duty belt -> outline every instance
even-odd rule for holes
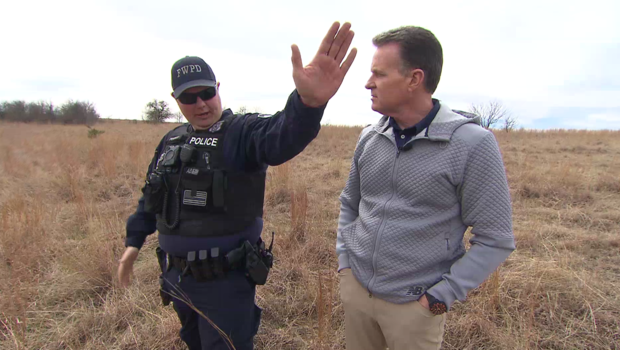
[[[210,256],[207,255],[208,250],[201,250],[197,252],[189,252],[187,258],[184,258],[168,255],[168,264],[167,269],[168,271],[173,267],[181,272],[179,278],[184,277],[191,273],[195,280],[199,282],[222,278],[230,271],[235,270],[241,270],[245,267],[244,260],[245,256],[221,256],[218,248],[212,248]]]
[[[187,258],[176,257],[166,253],[158,247],[157,254],[162,271],[168,271],[173,267],[180,271],[179,278],[179,283],[183,277],[191,274],[197,282],[201,282],[224,278],[228,272],[235,270],[243,270],[250,279],[255,283],[261,285],[265,284],[269,271],[273,264],[273,257],[272,253],[273,243],[273,232],[272,235],[272,241],[268,250],[261,238],[255,245],[246,240],[241,246],[229,252],[224,256],[217,247],[209,250],[192,251],[187,254]]]

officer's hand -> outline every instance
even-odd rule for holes
[[[139,254],[139,249],[135,247],[127,247],[120,260],[118,271],[118,276],[120,283],[121,287],[127,287],[130,283],[130,276],[133,272],[133,265]]]
[[[351,25],[347,22],[340,28],[339,22],[335,22],[327,33],[321,44],[317,53],[313,59],[308,65],[304,67],[299,49],[296,45],[292,45],[293,78],[298,92],[304,104],[313,107],[320,107],[327,103],[337,92],[354,60],[357,52],[356,48],[353,48],[344,62],[342,62],[354,37],[354,32],[350,30]]]

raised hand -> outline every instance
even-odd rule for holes
[[[304,67],[299,49],[294,43],[292,47],[293,78],[298,92],[304,104],[313,107],[323,106],[335,95],[342,83],[357,54],[357,49],[353,47],[343,64],[343,60],[352,42],[354,36],[354,32],[350,30],[351,24],[347,22],[341,28],[339,22],[335,22],[328,31],[321,44],[318,51],[313,59],[308,65]]]

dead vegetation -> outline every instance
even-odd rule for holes
[[[158,141],[170,126],[116,122],[100,126],[106,133],[89,139],[81,126],[0,124],[0,345],[1,349],[184,349],[177,335],[179,324],[171,307],[162,307],[157,292],[156,237],[151,235],[138,260],[133,286],[126,290],[118,289],[115,275],[117,260],[122,250],[127,216],[135,209],[145,171]],[[444,349],[619,349],[620,336],[620,132],[557,131],[496,133],[504,156],[512,194],[517,250],[484,285],[472,292],[466,303],[458,303],[449,315]],[[270,169],[266,193],[264,238],[268,240],[272,230],[276,232],[276,264],[267,285],[258,289],[257,303],[265,310],[256,349],[344,349],[344,315],[339,299],[335,239],[339,206],[338,197],[347,177],[352,153],[361,128],[324,126],[318,138],[297,158],[286,164]]]

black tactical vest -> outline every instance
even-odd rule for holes
[[[239,233],[263,215],[263,210],[266,170],[260,169],[249,171],[233,169],[225,164],[223,148],[226,129],[235,116],[230,116],[216,123],[207,131],[195,131],[189,126],[181,126],[169,133],[155,170],[148,177],[144,192],[146,211],[157,214],[157,230],[164,235],[199,236],[223,236]]]

